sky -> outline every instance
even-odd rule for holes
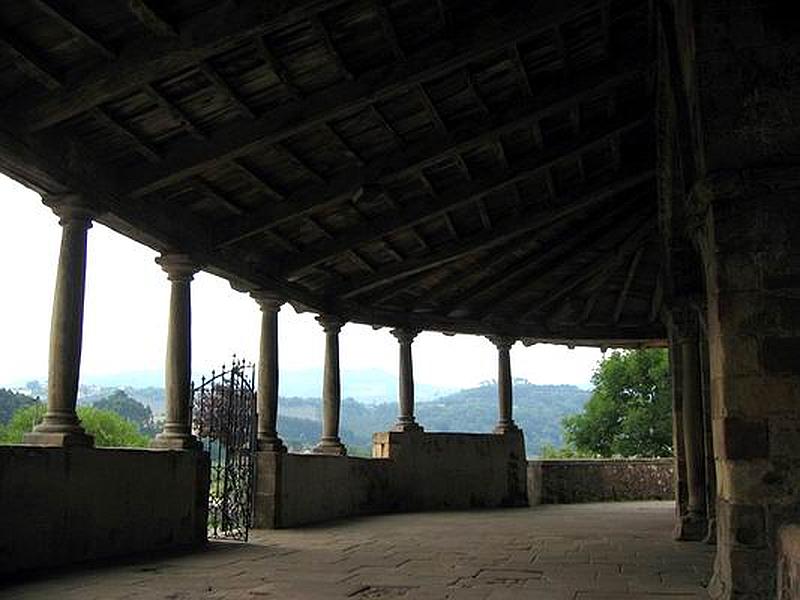
[[[96,223],[89,233],[81,376],[88,378],[146,371],[163,371],[169,291],[167,276],[155,262],[156,252]],[[0,386],[17,385],[32,379],[46,380],[50,316],[61,232],[58,220],[35,193],[0,174],[0,362]],[[257,304],[247,295],[233,290],[225,280],[201,271],[192,284],[193,372],[202,374],[229,360],[232,354],[256,361],[261,317]],[[449,388],[465,388],[496,378],[496,349],[483,337],[422,332],[412,345],[416,381]],[[601,354],[598,349],[539,344],[526,348],[519,342],[512,350],[512,374],[538,384],[573,384],[588,388],[592,371]],[[281,370],[304,370],[323,366],[324,336],[312,313],[297,314],[287,303],[279,313],[279,366]],[[347,324],[340,333],[340,364],[345,377],[348,370],[378,369],[397,374],[397,343],[386,328],[376,331],[365,325]]]

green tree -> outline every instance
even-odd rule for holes
[[[16,393],[0,387],[0,425],[7,423],[16,411],[20,408],[34,404],[37,400],[24,394]]]
[[[114,412],[88,407],[80,407],[77,412],[85,430],[95,438],[95,445],[99,447],[147,447],[149,439],[141,434],[135,424],[122,418]],[[46,411],[46,406],[41,403],[37,403],[17,410],[6,427],[0,440],[4,443],[13,444],[22,442],[24,434],[32,430],[34,426],[41,422]]]
[[[138,426],[140,432],[151,437],[156,433],[156,429],[153,419],[153,415],[151,409],[133,398],[124,391],[119,389],[105,398],[94,403],[93,406],[96,409],[110,411],[115,413]]]
[[[614,351],[600,361],[593,375],[594,392],[581,413],[564,418],[563,423],[567,445],[582,453],[589,453],[600,457],[621,456],[655,457],[672,455],[672,425],[669,368],[667,351],[663,349],[642,349],[625,351]]]

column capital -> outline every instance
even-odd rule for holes
[[[262,312],[279,312],[282,305],[286,302],[285,297],[268,290],[255,290],[250,292],[250,296],[258,303]]]
[[[329,334],[338,334],[342,328],[346,323],[346,321],[340,317],[333,315],[320,315],[316,317],[317,322],[321,325],[325,332]]]
[[[49,207],[59,218],[59,222],[62,226],[69,223],[82,222],[86,223],[87,228],[91,227],[91,222],[96,213],[83,199],[81,195],[74,193],[66,193],[64,194],[51,194],[46,196],[42,199],[42,203]]]
[[[201,269],[187,254],[173,253],[168,254],[163,254],[156,258],[156,263],[160,265],[167,274],[170,281],[183,281],[187,282],[192,280],[194,275]]]
[[[389,331],[398,341],[401,344],[411,344],[415,338],[422,330],[415,328],[395,328]]]
[[[491,336],[486,336],[489,341],[496,346],[498,350],[509,350],[517,342],[517,338],[511,336],[507,336],[489,335]]]

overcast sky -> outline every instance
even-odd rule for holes
[[[82,375],[94,376],[163,369],[169,288],[166,276],[154,261],[156,253],[96,223],[89,233]],[[41,203],[39,196],[0,174],[0,386],[46,378],[50,313],[60,237],[57,217]],[[223,363],[234,353],[256,361],[260,318],[256,303],[246,295],[233,290],[225,280],[200,272],[192,284],[193,322],[193,369],[197,374]],[[426,331],[413,344],[415,376],[419,382],[450,387],[468,387],[496,377],[496,350],[486,338],[471,336],[448,336]],[[569,383],[587,387],[600,352],[596,349],[541,345],[525,348],[519,342],[512,351],[513,374],[536,383]],[[296,314],[288,304],[280,312],[280,369],[296,370],[322,366],[324,335],[311,314]],[[397,373],[397,342],[386,329],[375,331],[368,326],[347,324],[340,335],[342,370],[375,368]]]

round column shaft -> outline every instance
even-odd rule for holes
[[[398,385],[399,417],[392,430],[401,432],[406,431],[422,431],[422,427],[416,422],[414,412],[414,384],[412,350],[411,346],[414,339],[419,332],[411,329],[395,329],[390,332],[396,337],[399,343],[399,376]]]
[[[322,416],[322,438],[314,450],[317,453],[340,455],[346,455],[346,449],[339,437],[341,394],[339,358],[339,342],[338,335],[344,323],[339,318],[325,315],[317,318],[318,322],[322,325],[326,336],[325,359],[323,379]]]
[[[500,434],[519,431],[513,420],[513,384],[511,372],[510,349],[516,341],[513,337],[495,336],[489,338],[498,350],[498,398],[499,420],[493,432]]]
[[[706,533],[706,515],[704,441],[704,429],[700,367],[697,337],[684,337],[678,340],[680,350],[681,362],[683,405],[684,454],[686,467],[687,491],[687,515],[682,519],[680,539],[698,540],[703,539]]]
[[[279,378],[278,361],[278,313],[284,300],[266,292],[254,292],[252,295],[258,302],[262,312],[257,396],[258,404],[258,450],[277,452],[285,452],[286,448],[279,437],[277,431],[278,391]]]
[[[62,235],[51,321],[48,378],[48,408],[42,423],[24,437],[24,443],[61,446],[93,446],[93,437],[84,432],[76,413],[82,342],[87,244],[87,233],[91,225],[91,214],[76,195],[50,197],[45,201],[61,219]]]
[[[198,447],[198,442],[191,430],[191,306],[190,283],[198,268],[186,255],[171,254],[162,256],[156,260],[168,275],[171,285],[165,370],[165,421],[163,431],[157,435],[152,445],[157,448],[180,449],[190,449]]]

